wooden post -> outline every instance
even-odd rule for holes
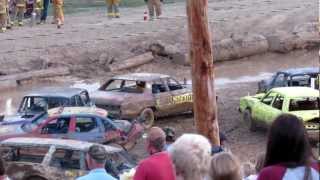
[[[219,130],[217,117],[216,96],[214,85],[214,69],[213,62],[212,41],[209,29],[208,22],[208,0],[187,0],[187,7],[188,23],[190,47],[190,58],[192,66],[192,80],[193,86],[194,108],[194,116],[198,133],[204,135],[211,141],[213,145],[220,145],[219,136]]]

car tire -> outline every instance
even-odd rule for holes
[[[251,111],[248,109],[246,109],[243,114],[243,118],[244,122],[248,125],[250,131],[255,132],[257,128],[256,127],[256,123],[255,125],[253,118],[252,120]]]
[[[144,128],[148,129],[152,127],[154,123],[155,117],[154,112],[151,108],[147,108],[143,110],[140,114],[139,119],[140,123],[144,126]]]

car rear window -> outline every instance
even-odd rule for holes
[[[312,110],[319,110],[319,98],[311,97],[306,97],[302,98],[292,99],[290,101],[289,107],[289,111],[295,111]]]

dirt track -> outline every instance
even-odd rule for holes
[[[149,22],[143,22],[143,13],[147,7],[129,8],[122,8],[122,17],[119,19],[110,20],[105,16],[105,12],[100,10],[66,16],[66,21],[65,25],[62,29],[57,30],[54,25],[49,24],[32,27],[26,26],[22,28],[17,28],[4,34],[0,34],[0,74],[9,74],[50,67],[61,66],[66,66],[71,68],[74,74],[84,78],[88,78],[100,75],[105,75],[106,68],[99,63],[99,58],[102,53],[106,53],[107,58],[119,61],[128,57],[138,54],[146,49],[149,44],[157,42],[176,47],[182,53],[186,53],[188,48],[185,3],[177,3],[164,5],[164,17],[160,20]],[[255,33],[268,35],[281,31],[289,32],[297,31],[297,27],[306,23],[317,22],[317,0],[304,1],[298,0],[266,0],[258,2],[254,0],[209,0],[209,19],[214,41],[220,40],[232,36]]]

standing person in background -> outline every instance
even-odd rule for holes
[[[155,15],[154,10],[156,13],[156,15],[158,19],[161,15],[162,14],[161,5],[162,0],[145,0],[145,1],[147,4],[149,12],[149,16],[150,20],[154,20],[154,13]]]
[[[120,0],[106,0],[108,10],[107,15],[110,18],[120,18],[119,6]]]
[[[7,29],[11,29],[11,26],[14,24],[11,22],[10,11],[10,7],[11,1],[14,1],[12,0],[7,0],[6,15],[6,27]]]
[[[277,117],[270,127],[268,137],[266,154],[264,164],[264,168],[259,172],[258,180],[319,180],[319,165],[313,158],[312,152],[308,137],[303,122],[299,118],[294,115],[288,114],[284,114]]]
[[[14,21],[16,24],[17,22],[19,26],[23,26],[23,21],[24,15],[26,8],[26,1],[24,0],[15,0],[15,8],[14,12],[15,10]]]
[[[3,33],[6,31],[6,27],[7,15],[7,0],[0,0],[0,32]]]
[[[140,162],[136,170],[136,172],[133,179],[136,180],[175,180],[174,166],[169,155],[166,151],[163,151],[166,143],[165,137],[166,138],[165,132],[160,128],[158,127],[154,127],[149,130],[148,136],[146,140],[146,149],[150,155],[149,157]]]
[[[62,25],[64,25],[64,19],[63,6],[63,2],[64,4],[63,0],[53,0],[54,12],[54,18],[55,18],[54,20],[57,25],[58,30],[60,28],[61,28]]]
[[[35,14],[36,12],[36,20],[37,24],[40,24],[41,23],[41,19],[43,7],[43,0],[35,0],[34,9]]]
[[[48,11],[50,0],[43,0],[43,8],[41,13],[40,24],[45,24],[46,22],[47,17],[48,13]]]

